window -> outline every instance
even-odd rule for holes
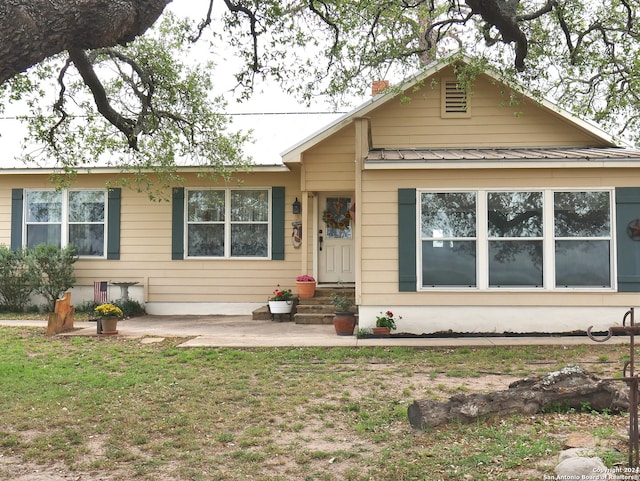
[[[494,289],[509,288],[608,288],[612,287],[612,212],[610,191],[504,191],[420,192],[420,285],[424,288],[468,287]]]
[[[555,222],[554,226],[556,271],[556,286],[610,287],[611,283],[610,278],[611,234],[610,197],[608,192],[556,192],[554,198]]]
[[[269,226],[270,200],[270,189],[209,189],[207,190],[188,190],[186,206],[187,212],[187,257],[268,257],[270,232]]]
[[[90,256],[101,257],[105,256],[106,234],[106,219],[107,201],[106,190],[66,190],[62,191],[40,190],[27,190],[25,198],[25,245],[30,248],[42,243],[64,247],[70,244],[74,246],[79,256]]]
[[[487,197],[488,250],[489,287],[523,286],[538,287],[543,286],[543,224],[542,207],[543,197],[541,192],[488,192]]]
[[[422,217],[421,227],[423,264],[422,277],[424,286],[460,286],[471,287],[476,285],[476,193],[423,193],[421,201]]]

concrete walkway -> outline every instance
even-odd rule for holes
[[[436,338],[393,338],[359,339],[355,336],[337,336],[332,325],[299,325],[292,322],[253,321],[250,316],[142,316],[118,322],[119,337],[137,338],[145,342],[154,342],[168,337],[189,338],[179,345],[185,347],[232,347],[236,348],[249,347],[329,347],[333,346],[354,347],[381,346],[404,346],[420,348],[470,346],[483,347],[529,345],[564,345],[597,344],[586,336],[550,337],[482,337]],[[75,330],[60,335],[73,336],[96,336],[96,322],[74,322]],[[20,320],[0,320],[0,325],[11,326],[33,326],[46,328],[46,321]],[[610,339],[607,343],[624,344],[629,342],[629,337],[618,336]]]

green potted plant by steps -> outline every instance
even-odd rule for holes
[[[333,293],[331,296],[331,300],[336,309],[334,315],[334,327],[337,335],[353,335],[356,323],[355,313],[350,309],[354,306],[354,302],[353,298],[347,295],[338,293]]]
[[[99,325],[98,328],[98,333],[106,335],[110,335],[117,334],[117,322],[123,318],[123,312],[119,307],[109,303],[104,303],[97,306],[94,310],[94,312],[98,318]]]
[[[293,305],[293,295],[291,289],[283,289],[278,285],[274,291],[268,302],[269,308],[271,314],[280,314],[291,313]]]
[[[381,312],[379,316],[377,316],[376,321],[376,327],[372,329],[373,334],[382,335],[389,335],[391,330],[395,330],[397,328],[396,324],[396,320],[392,311],[389,310],[384,313]],[[398,320],[403,318],[399,315]]]

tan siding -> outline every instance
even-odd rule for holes
[[[0,181],[0,245],[4,245],[9,246],[11,237],[11,187],[5,187],[6,183]]]
[[[235,259],[231,260],[205,259],[171,260],[171,202],[151,202],[147,195],[122,188],[120,260],[92,259],[80,259],[76,264],[77,286],[89,285],[98,280],[134,280],[148,286],[147,300],[161,302],[264,302],[278,284],[293,289],[295,276],[299,274],[300,251],[293,248],[289,240],[291,222],[295,220],[290,207],[296,197],[301,198],[297,174],[279,173],[257,173],[242,175],[243,187],[267,187],[279,185],[285,186],[285,261]],[[51,187],[41,176],[31,175],[0,175],[0,242],[8,244],[10,240],[10,218],[11,188]],[[79,175],[72,187],[102,187],[108,177],[101,175]],[[216,186],[209,180],[188,176],[184,187],[201,186]]]
[[[586,306],[618,306],[621,302],[619,293],[542,292],[528,293],[507,292],[454,292],[433,291],[410,293],[398,293],[397,206],[397,188],[471,189],[478,188],[603,188],[630,186],[640,186],[640,169],[562,169],[550,170],[500,169],[502,170],[434,171],[401,170],[397,171],[364,171],[363,176],[362,208],[358,212],[361,217],[363,238],[361,251],[362,265],[362,305],[446,305],[489,306],[493,305]]]
[[[326,141],[304,153],[305,175],[305,189],[309,191],[353,191],[355,179],[355,139],[353,126],[349,126],[329,137]]]
[[[594,146],[603,144],[591,135],[561,119],[553,113],[528,100],[512,106],[508,106],[508,98],[486,77],[482,76],[477,79],[471,98],[471,118],[441,118],[440,113],[440,89],[427,86],[418,93],[406,92],[411,100],[403,103],[398,99],[390,101],[371,114],[371,121],[374,147],[381,148],[496,147],[571,146]],[[452,74],[444,72],[438,79]]]

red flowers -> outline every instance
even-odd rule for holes
[[[281,289],[279,285],[277,285],[277,288],[273,291],[273,295],[270,299],[270,300],[275,301],[287,301],[291,299],[293,295],[291,289]]]

